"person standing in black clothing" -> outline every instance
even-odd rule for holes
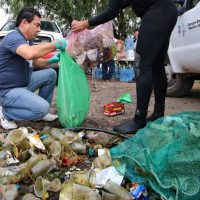
[[[138,39],[139,31],[135,31],[134,36],[134,52],[136,52],[137,41]]]
[[[120,10],[126,7],[131,6],[136,15],[141,18],[141,24],[139,29],[139,33],[136,50],[136,58],[141,57],[138,66],[140,72],[136,82],[137,104],[136,110],[133,119],[126,121],[121,124],[114,127],[113,130],[123,134],[135,133],[141,128],[145,127],[147,121],[153,121],[160,117],[164,116],[166,91],[167,89],[167,80],[164,66],[164,62],[168,49],[170,36],[177,20],[177,10],[173,0],[110,0],[107,9],[95,17],[88,20],[78,21],[72,21],[72,31],[77,32],[82,30],[89,26],[93,26],[101,24],[115,18],[118,14]],[[152,115],[146,119],[150,99],[152,91],[154,89],[155,101],[154,110]]]
[[[112,59],[108,61],[102,63],[102,79],[105,80],[112,80],[114,78],[115,72],[115,63],[114,59]]]

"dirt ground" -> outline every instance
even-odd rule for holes
[[[117,81],[113,81],[111,82],[94,79],[88,77],[89,84],[91,96],[90,109],[87,117],[82,125],[83,127],[102,128],[112,130],[113,126],[120,123],[125,120],[133,117],[136,105],[136,87],[135,83],[129,83]],[[172,98],[166,97],[166,108],[165,115],[168,115],[180,112],[189,111],[200,111],[200,81],[194,83],[194,85],[191,91],[187,96],[180,98]],[[104,104],[107,104],[115,101],[120,96],[126,92],[130,92],[132,99],[132,103],[125,105],[125,113],[121,115],[110,117],[103,115],[103,108]],[[33,128],[41,130],[44,126],[57,127],[61,127],[58,121],[53,122],[49,123],[41,121],[37,122],[21,122],[17,124],[20,126],[30,126]],[[152,93],[152,95],[148,111],[148,115],[152,114],[154,103],[154,97]],[[55,91],[51,110],[52,114],[56,112],[55,108],[56,88]]]
[[[128,119],[133,118],[136,105],[136,87],[135,83],[128,83],[116,81],[112,82],[90,79],[89,77],[89,82],[91,93],[91,97],[90,110],[88,116],[83,125],[90,127],[94,126],[108,129],[112,130],[112,127],[117,124],[122,122],[124,120]],[[185,97],[181,98],[166,98],[166,110],[165,114],[168,115],[180,112],[189,111],[200,111],[200,82],[196,82],[193,87],[192,91]],[[124,114],[112,117],[108,117],[103,114],[103,105],[114,101],[125,92],[130,92],[132,99],[132,103],[125,105],[125,112]],[[152,113],[154,104],[154,95],[152,95],[149,107],[148,114],[149,115]]]

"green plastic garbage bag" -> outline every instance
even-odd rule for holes
[[[162,196],[166,200],[200,200],[200,123],[200,112],[186,112],[184,113],[180,113],[162,118],[152,123],[148,123],[146,127],[138,131],[136,135],[110,150],[113,163],[120,173],[132,181],[137,182],[144,183]]]
[[[62,126],[69,128],[73,128],[79,126],[83,121],[87,115],[89,108],[89,104],[90,96],[88,84],[86,76],[83,70],[78,64],[74,62],[70,56],[65,52],[61,52],[60,57],[60,61],[58,81],[57,97],[56,104],[59,119]]]

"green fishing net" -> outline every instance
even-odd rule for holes
[[[87,115],[89,108],[89,104],[90,96],[88,84],[86,76],[84,72],[80,66],[72,60],[72,58],[65,52],[61,52],[60,57],[60,61],[58,81],[57,97],[56,104],[58,115],[60,122],[64,127],[71,128],[81,125],[81,124]]]
[[[199,200],[200,198],[200,112],[187,112],[183,113],[180,113],[159,119],[152,123],[148,123],[146,127],[138,131],[136,135],[115,147],[110,150],[111,156],[114,164],[120,173],[134,182],[144,183],[149,186],[162,196],[164,199],[171,200],[192,200],[190,199]]]

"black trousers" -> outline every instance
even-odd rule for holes
[[[158,110],[160,109],[164,109],[165,105],[165,101],[167,86],[167,80],[165,71],[164,66],[164,62],[166,57],[169,44],[170,35],[176,23],[177,19],[177,10],[174,3],[170,0],[159,0],[149,8],[141,19],[141,25],[139,30],[139,34],[137,43],[136,52],[140,57],[139,68],[140,74],[136,81],[137,98],[137,102],[136,115],[138,115],[142,118],[146,118],[147,112],[152,90],[154,90],[155,100],[155,104],[154,109]]]
[[[108,80],[112,79],[113,75],[114,77],[115,71],[115,63],[114,59],[112,59],[106,62],[103,62],[102,65],[102,76],[103,80]]]

